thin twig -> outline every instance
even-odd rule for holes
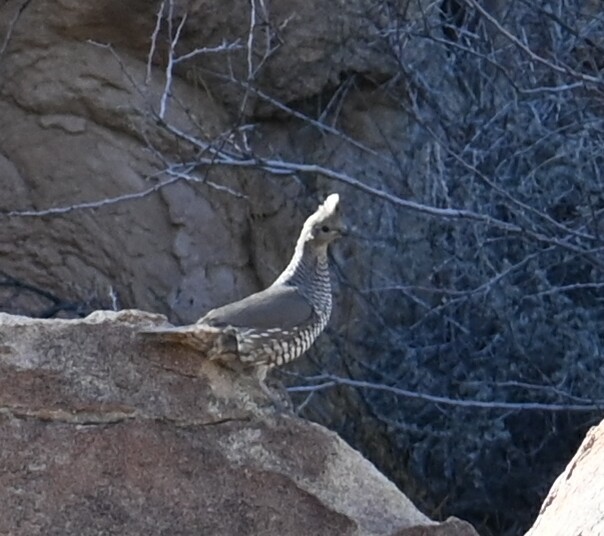
[[[73,204],[65,206],[49,208],[40,210],[15,210],[0,214],[9,217],[32,217],[53,216],[65,214],[76,211],[85,210],[96,209],[125,202],[141,199],[163,188],[184,179],[182,176],[177,176],[159,183],[147,189],[140,191],[113,197],[104,198],[100,200]]]
[[[165,71],[165,83],[160,102],[159,119],[164,120],[167,109],[167,101],[171,92],[173,70],[175,55],[175,48],[179,41],[182,30],[187,19],[187,12],[182,17],[176,30],[174,36],[170,35],[170,44],[167,63]],[[173,0],[169,0],[169,20],[170,34],[171,32],[171,23],[173,15]]]
[[[344,378],[332,375],[324,375],[325,382],[319,384],[288,387],[287,391],[293,393],[308,393],[332,388],[338,386],[344,386],[388,392],[406,398],[424,401],[442,405],[480,409],[501,410],[560,412],[586,412],[601,411],[604,407],[604,401],[595,401],[591,404],[554,404],[527,402],[505,402],[458,399],[418,392],[381,384]]]
[[[254,32],[256,24],[256,0],[249,0],[250,8],[250,12],[249,27],[247,45],[247,69],[248,67],[247,80],[249,84],[252,81],[254,73],[253,62],[254,40]]]
[[[239,40],[229,43],[224,42],[220,45],[213,47],[203,47],[197,48],[192,51],[177,57],[173,59],[173,66],[179,63],[190,59],[199,55],[226,52],[237,50],[244,48],[240,43],[239,45]]]
[[[153,33],[152,34],[150,47],[147,60],[146,81],[147,86],[149,84],[151,79],[152,61],[155,51],[157,47],[157,40],[161,27],[161,23],[165,6],[165,0],[162,1],[156,15],[156,21]]]
[[[576,291],[581,290],[595,290],[604,288],[604,283],[573,283],[575,284],[564,285],[556,287],[546,290],[524,296],[523,299],[526,299],[530,297],[540,297],[559,293]]]
[[[25,0],[21,5],[9,23],[6,34],[0,47],[0,58],[4,53],[12,36],[15,27],[20,17],[29,4],[30,4],[31,0]]]

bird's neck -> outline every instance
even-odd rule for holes
[[[285,284],[294,285],[300,288],[314,288],[318,284],[322,286],[327,285],[329,288],[329,275],[327,249],[327,244],[319,247],[312,247],[307,243],[303,242],[299,242],[296,246],[294,254],[290,262],[282,273],[272,285]]]

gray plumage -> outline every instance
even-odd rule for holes
[[[238,362],[255,370],[265,391],[264,379],[269,369],[291,361],[305,353],[325,327],[331,314],[332,300],[327,251],[329,244],[346,232],[340,215],[338,194],[331,194],[306,221],[299,236],[292,259],[280,276],[266,289],[233,303],[211,310],[196,323],[191,326],[159,328],[142,332],[148,336],[153,336],[163,341],[189,345],[198,350],[208,358],[226,363]]]

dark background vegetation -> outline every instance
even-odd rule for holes
[[[330,79],[304,98],[289,99],[286,91],[272,91],[272,72],[297,18],[280,20],[264,2],[250,2],[242,16],[252,30],[240,34],[226,27],[222,46],[229,49],[218,62],[203,59],[190,70],[167,61],[198,47],[185,10],[166,2],[149,13],[148,42],[154,67],[167,75],[162,95],[148,96],[149,108],[139,110],[150,128],[160,131],[170,143],[159,148],[143,137],[168,177],[216,184],[222,169],[239,169],[247,177],[218,185],[234,194],[260,188],[257,197],[281,195],[297,204],[298,221],[313,208],[321,192],[340,190],[355,232],[334,251],[336,311],[326,334],[305,360],[276,375],[289,385],[300,414],[332,427],[376,464],[433,518],[454,515],[471,521],[482,534],[517,535],[529,528],[552,482],[572,456],[588,427],[599,421],[602,400],[603,250],[604,77],[604,16],[598,2],[571,0],[511,1],[445,0],[435,3],[376,0],[351,4],[346,16],[359,35],[353,53],[366,59],[367,69],[339,71],[336,59]],[[82,316],[99,307],[149,307],[121,292],[100,292],[81,281],[76,291],[65,294],[8,270],[0,273],[0,306],[5,311],[43,317]],[[221,87],[230,128],[210,135],[180,101],[168,77]],[[281,267],[256,263],[257,281],[267,283]],[[184,127],[172,122],[166,107],[184,112]],[[291,251],[291,235],[275,246]],[[360,123],[353,110],[369,110]],[[120,63],[120,47],[114,46],[115,63]]]

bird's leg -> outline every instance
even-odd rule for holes
[[[266,377],[269,369],[266,365],[257,366],[255,371],[257,379],[258,379],[261,390],[272,400],[274,400],[274,395],[271,391],[266,384]]]
[[[256,376],[259,382],[259,385],[264,394],[270,399],[274,406],[277,411],[282,412],[288,409],[288,405],[279,397],[277,393],[270,389],[266,383],[266,377],[269,370],[269,367],[262,365],[256,367]]]

